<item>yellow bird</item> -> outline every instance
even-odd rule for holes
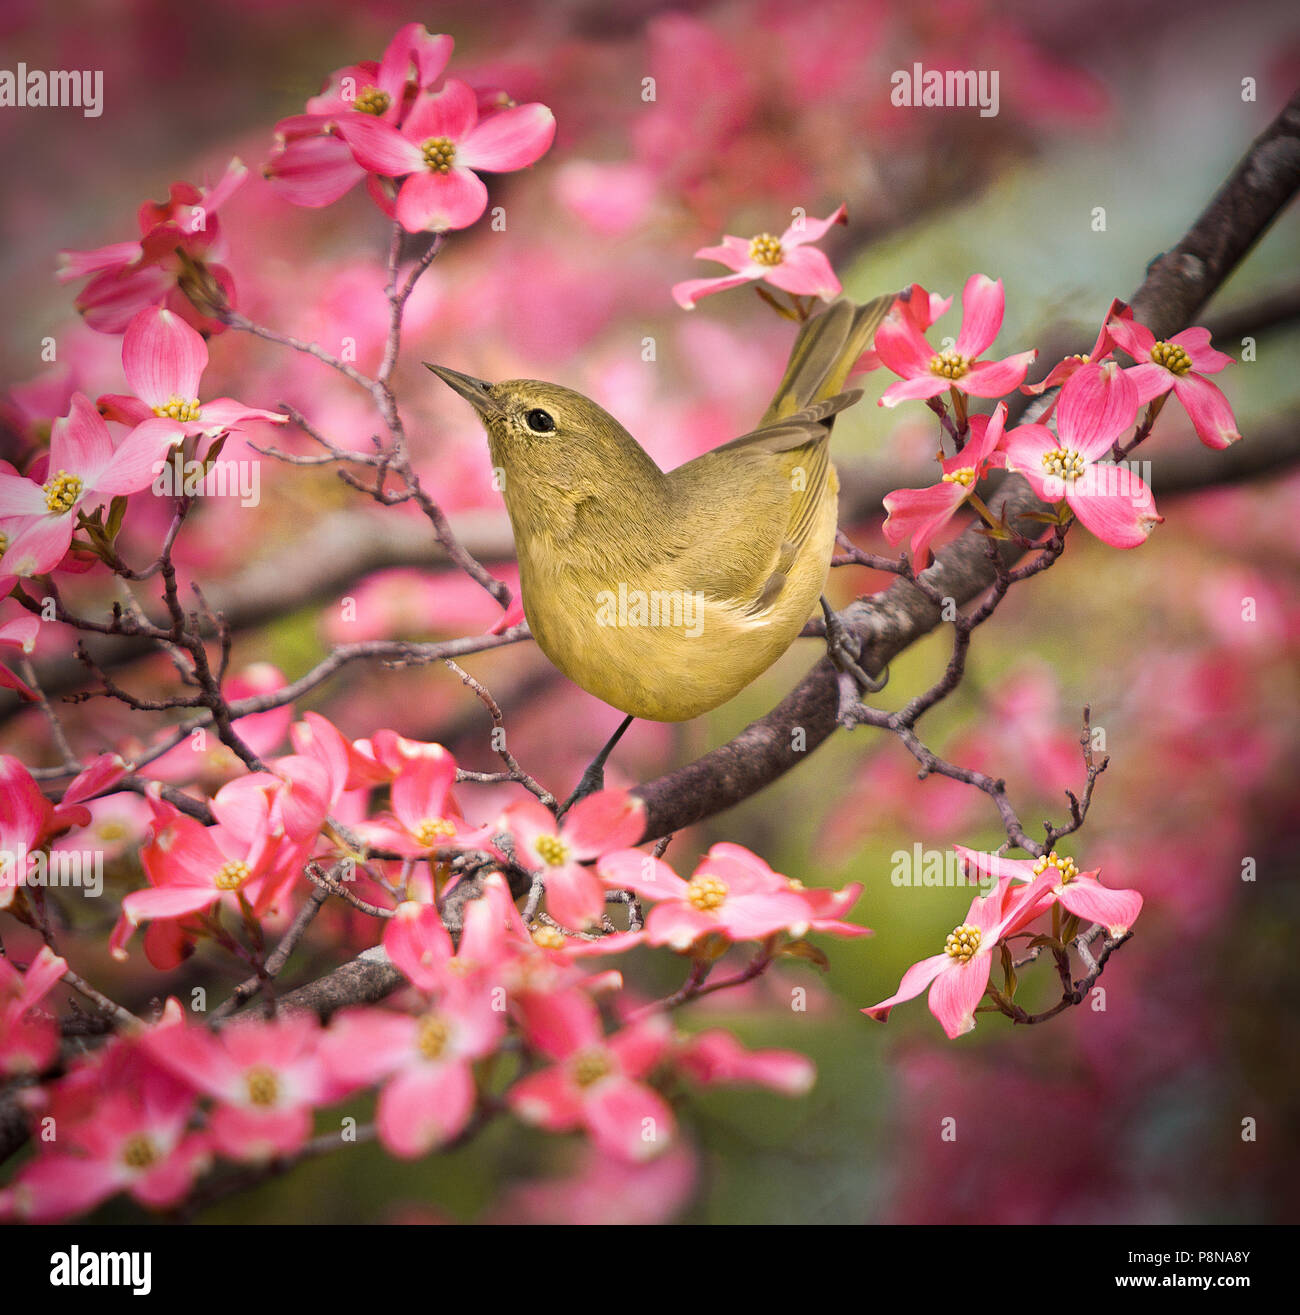
[[[858,400],[861,391],[843,391],[846,378],[895,300],[892,293],[860,307],[840,300],[802,324],[776,394],[755,430],[664,473],[628,431],[590,398],[560,385],[528,379],[491,384],[440,366],[427,366],[475,408],[487,432],[493,465],[498,469],[517,548],[523,608],[535,641],[556,667],[576,684],[632,717],[663,721],[690,720],[728,701],[786,652],[819,603],[836,535],[838,482],[827,445],[835,415]]]

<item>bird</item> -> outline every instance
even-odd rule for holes
[[[536,644],[573,683],[628,715],[593,767],[600,765],[634,718],[673,723],[696,718],[731,699],[784,655],[817,607],[828,573],[837,531],[838,477],[828,452],[834,417],[859,400],[862,390],[844,388],[848,376],[896,299],[891,293],[860,305],[843,298],[802,322],[774,397],[754,429],[669,471],[663,471],[624,426],[594,401],[569,387],[528,378],[491,383],[427,361],[425,366],[473,407],[483,426],[516,541],[523,611]]]

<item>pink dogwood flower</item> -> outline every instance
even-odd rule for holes
[[[39,1074],[57,1058],[60,1038],[56,1020],[36,1015],[33,1011],[61,979],[69,966],[47,946],[43,946],[23,974],[8,959],[0,956],[0,1078]]]
[[[133,1081],[103,1092],[85,1117],[72,1121],[64,1133],[65,1119],[59,1119],[60,1135],[56,1149],[39,1155],[19,1173],[10,1194],[13,1216],[31,1223],[51,1222],[86,1213],[122,1190],[150,1209],[171,1207],[187,1195],[196,1177],[209,1167],[211,1156],[208,1134],[189,1131],[188,1124],[196,1101],[188,1086],[151,1065],[135,1073]]]
[[[281,837],[272,833],[270,801],[264,793],[252,797],[235,783],[220,790],[211,805],[219,822],[210,828],[150,794],[155,817],[148,843],[141,849],[141,861],[151,886],[128,894],[121,903],[126,927],[133,928],[147,920],[174,920],[204,911],[224,900],[233,904],[242,897],[256,910],[265,903],[262,881],[272,866]],[[260,825],[251,825],[246,812],[253,806],[260,807]],[[114,950],[121,949],[121,938],[114,935]]]
[[[999,880],[1010,880],[1030,885],[1046,874],[1053,877],[1036,902],[1023,904],[1023,926],[1057,902],[1080,918],[1103,925],[1111,936],[1122,936],[1134,923],[1143,906],[1143,897],[1136,891],[1111,889],[1098,881],[1099,869],[1081,873],[1072,858],[1059,856],[1054,850],[1039,859],[1014,860],[995,854],[974,851],[955,844],[953,849],[961,858],[966,870]]]
[[[1023,474],[1040,498],[1053,504],[1064,500],[1082,524],[1094,535],[1114,547],[1131,548],[1140,545],[1164,518],[1157,514],[1153,496],[1143,481],[1128,468],[1102,461],[1123,432],[1135,422],[1138,405],[1136,387],[1115,361],[1083,365],[1064,383],[1056,405],[1056,434],[1042,424],[1024,424],[1004,437],[1006,466]]]
[[[1235,363],[1231,357],[1210,347],[1210,331],[1200,326],[1187,329],[1166,340],[1157,341],[1150,329],[1134,320],[1127,309],[1111,318],[1107,326],[1115,342],[1138,363],[1125,372],[1137,389],[1139,406],[1172,391],[1182,404],[1200,440],[1211,448],[1224,449],[1241,438],[1230,405],[1219,388],[1203,376],[1218,372]]]
[[[694,258],[717,261],[735,272],[729,275],[679,282],[672,287],[672,297],[682,309],[692,310],[700,298],[754,282],[762,281],[791,294],[817,296],[828,301],[841,292],[841,285],[824,253],[808,245],[819,240],[834,224],[847,224],[847,207],[842,204],[826,219],[813,219],[801,215],[778,237],[766,232],[747,239],[726,234],[720,246],[699,248]]]
[[[645,931],[649,945],[667,945],[679,952],[687,952],[702,938],[714,933],[731,941],[760,940],[783,930],[798,938],[808,931],[815,915],[812,907],[790,883],[739,845],[716,845],[699,864],[689,881],[683,880],[663,861],[629,848],[603,856],[596,868],[601,878],[608,886],[627,889],[657,902],[647,917]]]
[[[772,1049],[748,1051],[729,1031],[714,1027],[680,1042],[675,1055],[675,1061],[680,1070],[701,1084],[706,1086],[753,1084],[793,1097],[806,1095],[815,1082],[816,1068],[812,1061],[798,1052]]]
[[[1125,303],[1115,297],[1107,311],[1093,348],[1087,355],[1069,355],[1054,366],[1045,378],[1036,384],[1022,384],[1019,391],[1035,397],[1050,389],[1059,387],[1077,371],[1082,365],[1096,363],[1109,358],[1114,350],[1115,342],[1110,330],[1110,319],[1125,307]]]
[[[0,755],[0,910],[10,908],[26,879],[28,857],[73,826],[86,826],[90,820],[89,810],[81,803],[69,802],[57,807],[48,800],[29,771],[17,758],[10,755]]]
[[[987,895],[975,897],[964,920],[946,938],[943,951],[915,964],[905,972],[894,996],[860,1011],[879,1021],[886,1021],[894,1005],[912,999],[929,987],[928,1005],[951,1040],[975,1027],[975,1010],[988,988],[993,950],[1003,936],[1014,930],[1024,909],[1036,904],[1055,879],[1053,873],[1045,872],[1026,890],[1010,895],[1011,881],[1005,881]]]
[[[321,1050],[327,1066],[338,1079],[352,1086],[384,1081],[376,1114],[381,1142],[394,1154],[412,1159],[457,1136],[469,1121],[477,1098],[472,1062],[495,1051],[505,1033],[505,1015],[492,1007],[491,984],[485,976],[497,957],[497,948],[485,949],[485,916],[492,917],[487,900],[477,900],[467,910],[462,946],[465,955],[458,955],[434,904],[401,904],[385,928],[384,945],[393,963],[430,1003],[416,1016],[375,1009],[347,1009],[332,1023]]]
[[[27,611],[15,602],[8,618],[0,622],[0,648],[15,648],[25,658],[33,652],[42,623],[39,617]],[[0,688],[12,688],[24,699],[35,702],[39,696],[6,665],[0,663]],[[0,557],[4,550],[0,547]]]
[[[420,94],[399,129],[376,117],[354,114],[339,119],[338,131],[368,172],[403,179],[396,198],[394,215],[408,232],[460,230],[476,222],[487,207],[487,189],[475,171],[510,172],[533,164],[550,148],[555,132],[555,118],[547,106],[535,103],[507,108],[480,121],[476,94],[466,83],[449,78],[440,92]]]
[[[949,310],[953,298],[929,292],[920,283],[915,283],[898,296],[893,309],[913,324],[919,334],[924,335],[935,321]],[[870,371],[880,368],[883,363],[873,343],[872,347],[865,351],[855,365],[851,373]]]
[[[222,333],[226,326],[199,311],[177,284],[184,267],[178,249],[202,268],[228,303],[234,304],[234,284],[228,270],[210,259],[220,243],[217,211],[244,182],[248,171],[238,159],[231,161],[221,180],[209,190],[182,181],[172,184],[167,203],[144,202],[137,217],[141,236],[138,241],[116,243],[91,251],[60,251],[59,279],[64,282],[91,276],[75,303],[89,326],[108,335],[122,333],[135,315],[145,307],[165,305],[194,326],[210,334]]]
[[[0,472],[0,517],[20,517],[22,527],[13,537],[0,561],[0,575],[33,576],[53,570],[68,551],[80,512],[91,512],[118,496],[140,491],[153,481],[155,464],[171,449],[175,436],[172,431],[135,429],[116,445],[104,419],[84,393],[73,396],[70,414],[54,422],[46,478],[43,482]]]
[[[187,1084],[219,1103],[208,1122],[214,1148],[231,1159],[255,1161],[292,1153],[301,1147],[311,1132],[313,1107],[334,1098],[336,1089],[327,1074],[319,1053],[321,1028],[314,1016],[294,1013],[271,1020],[240,1020],[216,1033],[199,1024],[178,1023],[154,1028],[141,1043],[152,1059]]]
[[[415,95],[439,81],[450,59],[455,43],[449,35],[430,35],[422,23],[409,23],[393,36],[380,61],[365,61],[334,71],[320,94],[307,101],[305,113],[281,120],[276,126],[277,146],[263,171],[274,188],[287,202],[308,207],[322,207],[339,199],[367,174],[346,141],[336,133],[339,120],[346,116],[369,116],[395,127],[400,124]]]
[[[123,339],[123,368],[134,395],[107,395],[99,400],[109,418],[136,425],[132,438],[142,434],[176,443],[187,436],[217,436],[239,428],[252,419],[284,424],[288,415],[250,407],[227,396],[203,403],[198,396],[201,379],[210,359],[205,339],[180,317],[162,306],[144,309],[132,319]]]
[[[882,500],[888,515],[883,527],[886,538],[895,546],[911,535],[912,566],[922,569],[929,560],[931,541],[975,491],[977,485],[990,471],[1005,464],[1005,454],[1000,451],[1007,411],[1005,404],[999,403],[991,417],[979,415],[970,418],[968,439],[962,451],[942,461],[942,480],[926,489],[905,489],[892,492]]]
[[[414,858],[442,848],[470,848],[485,844],[494,830],[488,826],[474,827],[465,822],[451,792],[456,781],[457,767],[454,757],[441,745],[420,743],[393,737],[398,757],[388,765],[396,769],[391,784],[391,814],[359,826],[357,832],[378,847],[391,848]]]
[[[551,1067],[529,1074],[510,1088],[506,1098],[511,1109],[526,1122],[557,1133],[583,1127],[600,1150],[623,1161],[641,1162],[666,1151],[675,1134],[675,1118],[663,1098],[642,1080],[668,1053],[672,1042],[670,1025],[662,1014],[650,1014],[606,1038],[596,1006],[584,991],[569,990],[550,994],[529,994],[519,1002],[526,1034],[531,1046],[554,1061]]]
[[[514,836],[520,862],[531,870],[540,872],[544,881],[547,911],[561,925],[579,931],[599,921],[605,908],[605,888],[588,862],[612,851],[624,848],[639,838],[644,826],[644,804],[622,790],[601,790],[579,801],[566,815],[561,825],[541,803],[530,798],[511,805],[503,814],[500,825]]]
[[[495,1051],[505,1030],[505,1016],[493,1010],[487,992],[452,988],[423,1014],[411,1015],[373,1008],[346,1008],[332,1023],[321,1050],[331,1074],[348,1086],[366,1086],[382,1081],[376,1115],[380,1141],[394,1156],[414,1159],[455,1138],[468,1124],[477,1100],[472,1062]]]
[[[1019,387],[1037,353],[1036,348],[995,361],[977,359],[996,339],[1002,323],[1005,301],[1002,282],[977,273],[968,280],[963,291],[963,322],[953,348],[935,352],[917,326],[916,313],[896,303],[875,336],[875,349],[881,362],[902,379],[886,388],[878,404],[891,407],[905,400],[925,400],[952,389],[972,397],[997,398]]]

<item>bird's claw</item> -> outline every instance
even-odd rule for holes
[[[823,596],[821,602],[825,619],[828,656],[837,669],[850,677],[861,693],[876,693],[884,689],[889,679],[889,669],[887,665],[879,677],[872,677],[862,668],[859,661],[862,651],[861,640],[846,627]]]

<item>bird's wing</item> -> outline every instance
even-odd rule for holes
[[[834,477],[828,457],[829,419],[859,398],[859,391],[827,399],[773,424],[741,436],[669,473],[674,505],[682,509],[682,523],[710,525],[708,539],[675,546],[672,571],[687,587],[731,604],[750,616],[763,613],[779,596],[795,561],[810,539],[825,498],[836,490],[826,486]]]
[[[891,292],[859,306],[845,300],[836,301],[825,310],[803,322],[792,349],[786,370],[760,425],[769,425],[803,411],[817,402],[840,394],[854,364],[871,345],[877,330],[897,298]]]
[[[792,568],[813,533],[826,498],[833,497],[839,488],[829,458],[828,440],[834,416],[860,399],[861,390],[844,390],[844,382],[896,299],[892,293],[860,306],[839,300],[801,326],[780,385],[758,428],[668,473],[670,504],[683,510],[676,524],[709,525],[712,531],[706,541],[667,543],[673,578],[692,588],[737,607],[752,617],[763,614],[780,596]]]

